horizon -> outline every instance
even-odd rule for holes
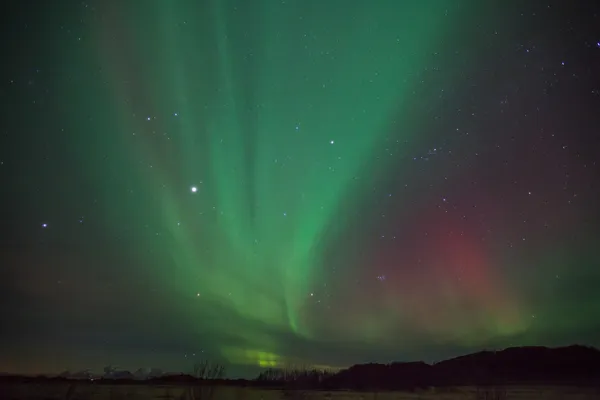
[[[311,370],[324,371],[336,374],[344,370],[347,370],[354,366],[375,364],[386,365],[400,364],[423,363],[430,366],[434,366],[441,363],[483,353],[498,353],[507,350],[541,348],[552,350],[574,348],[583,348],[600,352],[596,347],[578,344],[570,344],[572,345],[554,347],[540,346],[524,346],[508,347],[501,349],[483,349],[479,351],[460,355],[436,361],[429,362],[422,360],[403,361],[399,360],[393,360],[387,363],[377,363],[370,362],[353,364],[341,367],[316,366],[312,365],[297,366],[293,365],[274,367],[260,367],[248,368],[245,375],[231,375],[227,369],[225,368],[223,377],[214,379],[227,380],[248,380],[250,381],[258,379],[261,373],[269,369],[282,370]],[[0,376],[11,376],[57,378],[66,373],[72,375],[86,372],[96,377],[101,377],[105,376],[105,367],[110,367],[120,372],[129,372],[133,374],[140,370],[146,370],[147,372],[160,371],[160,377],[185,375],[194,376],[193,367],[188,370],[176,371],[164,370],[157,366],[146,366],[130,368],[108,365],[97,369],[89,368],[79,369],[66,369],[59,372],[41,372],[17,373],[0,370]],[[211,360],[199,360],[215,365],[220,365],[225,366],[224,364],[212,363]],[[249,370],[254,370],[255,374],[251,376],[247,374]],[[152,379],[157,377],[150,378],[146,377],[142,379]],[[69,376],[64,377],[69,379]]]
[[[438,361],[428,362],[422,360],[408,361],[392,361],[388,363],[372,363],[372,362],[350,365],[333,369],[322,366],[299,366],[261,367],[256,376],[229,376],[227,369],[224,370],[224,375],[219,378],[207,378],[205,379],[228,380],[244,380],[251,381],[259,379],[261,373],[269,369],[295,371],[307,371],[314,370],[336,374],[342,371],[347,370],[355,366],[376,364],[390,366],[394,364],[406,364],[423,363],[432,367],[438,364],[474,355],[486,353],[499,353],[507,350],[541,348],[550,350],[582,348],[600,353],[600,349],[595,347],[577,344],[572,344],[567,346],[552,347],[540,346],[525,346],[509,347],[494,350],[486,349],[471,353],[464,354]],[[106,372],[87,368],[80,370],[64,370],[59,373],[40,373],[22,374],[0,371],[0,376],[4,376],[57,378],[61,378],[61,375],[68,374],[63,378],[70,379],[75,375],[84,372],[88,373],[97,378],[105,378]],[[162,377],[177,376],[190,376],[195,377],[193,371],[166,371],[156,367],[138,367],[130,369],[111,365],[106,367],[110,367],[119,372],[128,372],[134,375],[140,370],[150,373],[155,370],[159,375],[151,377],[147,376],[142,378],[133,378],[139,380],[150,380]],[[210,360],[202,360],[210,364]],[[119,380],[123,378],[107,378]],[[215,363],[211,365],[223,365]]]
[[[451,0],[354,2],[306,0],[206,0],[172,3],[155,0],[66,1],[58,4],[28,0],[11,3],[2,16],[2,46],[9,61],[0,67],[0,94],[6,99],[0,120],[0,177],[6,194],[0,197],[0,321],[0,369],[21,372],[145,365],[176,371],[190,369],[199,360],[219,362],[236,375],[284,365],[339,366],[398,360],[438,361],[483,350],[527,346],[600,346],[600,206],[599,138],[600,66],[599,6],[585,1],[486,4],[473,0]]]

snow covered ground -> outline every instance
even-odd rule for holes
[[[73,385],[51,383],[53,384],[1,384],[0,391],[2,399],[11,400],[121,400],[151,399],[162,400],[188,400],[277,400],[281,399],[298,400],[413,400],[503,400],[518,399],[527,400],[532,399],[555,400],[583,400],[600,399],[600,390],[596,388],[587,388],[540,386],[514,386],[492,390],[486,390],[469,387],[434,389],[416,392],[360,392],[338,391],[288,391],[235,387],[196,388],[192,396],[189,388],[178,386],[102,385],[80,384]]]

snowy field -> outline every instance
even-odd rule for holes
[[[529,399],[560,400],[565,399],[582,400],[600,399],[600,390],[596,388],[589,388],[538,386],[513,386],[486,390],[469,387],[434,389],[416,392],[359,392],[337,391],[288,391],[235,387],[208,387],[191,389],[182,386],[100,385],[79,384],[81,385],[55,384],[3,384],[0,388],[0,398],[8,400],[116,400],[154,399],[159,400],[209,400],[276,400],[280,399],[299,400],[303,399],[344,400],[444,400],[459,400],[463,399],[484,400]]]

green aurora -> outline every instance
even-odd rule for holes
[[[597,261],[597,232],[591,184],[592,170],[576,165],[575,144],[563,140],[551,107],[537,104],[547,116],[535,119],[537,124],[510,120],[517,112],[536,115],[522,94],[537,83],[514,66],[538,67],[519,46],[526,22],[509,18],[513,10],[479,2],[446,0],[404,1],[279,0],[113,1],[83,3],[68,17],[81,23],[39,40],[49,61],[40,74],[54,72],[52,118],[61,136],[56,141],[58,168],[24,173],[15,179],[43,224],[39,248],[21,255],[4,254],[20,266],[37,265],[11,277],[43,306],[33,311],[49,336],[38,347],[64,349],[64,345],[47,345],[55,338],[71,337],[70,356],[38,368],[61,369],[86,347],[91,366],[140,362],[188,365],[192,356],[219,360],[241,368],[308,364],[335,368],[359,362],[422,359],[428,361],[483,348],[515,345],[588,343],[598,325],[590,315],[599,309]],[[540,131],[553,135],[537,147],[521,144]],[[42,310],[52,306],[63,313],[49,321]],[[41,113],[35,130],[43,132],[48,121]],[[564,165],[569,165],[570,184],[564,183]],[[56,288],[40,290],[48,282],[58,282]]]
[[[123,137],[122,145],[141,160],[136,172],[145,179],[144,189],[156,204],[148,205],[159,218],[155,223],[164,228],[167,238],[157,251],[169,253],[174,268],[158,278],[192,301],[215,303],[246,319],[312,339],[320,328],[301,320],[304,305],[323,287],[323,242],[336,231],[344,228],[344,208],[355,208],[367,183],[377,171],[368,165],[375,146],[383,144],[391,123],[402,123],[407,132],[395,138],[402,141],[417,121],[399,112],[416,82],[415,77],[451,24],[459,23],[463,11],[451,2],[415,2],[399,7],[396,1],[384,1],[373,7],[364,1],[351,5],[341,1],[293,3],[266,1],[244,5],[240,2],[212,1],[207,3],[154,1],[146,4],[143,11],[114,4],[97,28],[99,62],[114,85],[114,99],[123,129],[137,134]],[[241,333],[249,341],[249,348],[223,348],[223,354],[233,362],[263,362],[261,354],[270,354],[277,361],[279,348],[268,336],[253,331]],[[352,330],[355,338],[381,335],[386,325],[373,320]],[[239,321],[214,319],[214,330],[237,331]],[[193,224],[189,220],[195,210],[203,217]],[[449,6],[455,10],[452,18],[446,16]],[[178,155],[165,161],[165,153]]]

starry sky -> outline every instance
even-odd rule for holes
[[[600,235],[598,141],[600,122],[600,11],[591,2],[435,0],[420,1],[262,0],[25,1],[3,3],[0,39],[4,62],[0,68],[0,232],[0,371],[51,372],[116,365],[123,368],[154,366],[169,370],[188,370],[200,358],[223,362],[234,376],[250,376],[261,368],[302,365],[338,368],[356,363],[422,360],[430,362],[478,350],[520,345],[600,344]]]

